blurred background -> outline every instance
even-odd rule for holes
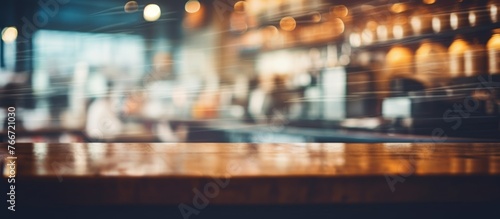
[[[0,8],[1,49],[0,54],[0,116],[2,123],[1,141],[5,142],[7,107],[16,107],[16,127],[18,142],[404,142],[439,141],[492,141],[500,139],[500,43],[499,0],[340,0],[248,0],[244,1],[228,0],[139,0],[135,1],[117,0],[4,0]]]

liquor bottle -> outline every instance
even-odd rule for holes
[[[441,9],[439,9],[434,12],[432,16],[432,20],[431,23],[432,29],[435,33],[439,33],[450,29],[450,14],[445,11]]]
[[[448,60],[446,56],[447,52],[446,48],[440,44],[429,40],[424,40],[416,51],[415,58],[416,74],[416,78],[423,82],[428,87],[438,87],[443,85],[450,76],[449,73],[449,67]]]
[[[426,4],[421,4],[423,5],[419,5],[417,10],[410,16],[410,22],[413,32],[413,34],[417,35],[424,34],[432,32],[432,22],[433,14],[435,14],[435,10],[433,10],[433,6]]]
[[[402,39],[410,35],[411,29],[410,25],[407,21],[407,20],[406,16],[395,16],[393,20],[392,34],[395,39]]]
[[[484,9],[485,5],[482,0],[475,0],[473,1],[472,1],[468,8],[467,16],[469,24],[472,27],[476,27],[486,25],[489,23],[489,11]]]
[[[414,55],[412,51],[408,48],[400,45],[396,45],[391,48],[387,54],[385,62],[386,75],[389,77],[406,76],[413,76],[414,72],[413,70],[414,60]]]
[[[487,44],[488,58],[488,70],[489,74],[500,74],[500,29],[495,29],[492,36],[488,42]]]
[[[468,13],[464,13],[468,11],[464,4],[464,2],[457,2],[455,6],[450,14],[449,20],[451,29],[456,30],[464,27],[469,26],[468,17]]]
[[[492,23],[496,23],[499,22],[500,18],[498,11],[500,7],[500,0],[490,0],[487,6],[489,14],[490,19]]]
[[[462,36],[457,36],[453,42],[450,46],[448,50],[449,60],[449,65],[450,75],[453,77],[461,77],[465,76],[465,60],[464,55],[467,50],[469,50],[470,45],[469,44]]]
[[[468,49],[465,51],[464,56],[465,63],[464,64],[464,72],[466,77],[476,76],[481,74],[486,73],[486,50],[484,46],[480,44],[477,40],[474,40],[474,43],[470,45]]]

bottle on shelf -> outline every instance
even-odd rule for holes
[[[375,34],[372,28],[371,28],[367,25],[368,26],[364,28],[361,33],[361,41],[363,45],[368,45],[372,44],[375,40]]]
[[[445,84],[447,79],[450,78],[449,72],[449,68],[448,59],[446,58],[447,50],[445,47],[438,43],[428,40],[424,40],[416,51],[415,58],[416,75],[415,77],[426,85],[426,87],[437,87],[441,86]]]
[[[413,34],[418,35],[422,34],[431,33],[432,31],[432,21],[433,15],[435,10],[433,10],[433,6],[426,4],[424,4],[419,6],[411,16],[410,15],[409,21],[411,25],[413,33]]]
[[[448,49],[449,61],[449,70],[451,77],[461,77],[465,76],[465,52],[470,49],[469,48],[470,46],[468,42],[461,36],[457,36],[453,42]]]
[[[439,33],[444,31],[450,29],[450,15],[445,10],[439,9],[433,13],[431,23],[432,29],[434,32],[435,33]]]
[[[400,45],[396,45],[391,48],[387,54],[385,67],[386,71],[386,75],[390,77],[399,76],[413,76],[414,72],[413,70],[414,60],[414,55],[412,51],[408,48]]]
[[[488,58],[488,70],[489,74],[493,75],[494,74],[500,74],[500,28],[498,29],[493,30],[493,34],[492,36],[489,40],[487,44]]]
[[[500,0],[490,0],[488,3],[487,7],[488,9],[490,19],[492,23],[496,23],[500,21],[500,18],[498,10],[500,9]]]
[[[377,34],[377,37],[378,41],[385,41],[389,39],[390,35],[388,30],[390,26],[388,24],[384,23],[385,24],[380,24],[378,25],[376,30]]]
[[[486,65],[487,67],[486,58],[486,50],[484,46],[479,43],[478,43],[477,39],[475,39],[473,45],[472,43],[466,51],[465,50],[464,57],[465,62],[464,65],[464,73],[466,77],[476,76],[481,74],[486,73]]]
[[[475,27],[481,27],[490,24],[491,22],[490,14],[489,5],[484,2],[484,0],[475,0],[471,6],[469,8],[468,17],[470,26]]]
[[[392,36],[396,39],[402,39],[410,35],[411,28],[407,18],[408,17],[400,15],[402,16],[398,16],[394,17],[393,21],[392,32]]]
[[[455,6],[449,16],[449,20],[451,29],[454,30],[469,26],[469,22],[468,15],[467,10],[468,12],[468,8],[463,4],[466,4],[462,1],[463,2],[457,2]]]

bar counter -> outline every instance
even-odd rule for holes
[[[441,144],[415,143],[346,144],[342,143],[264,144],[236,143],[229,144],[205,143],[192,144],[138,143],[84,143],[62,144],[35,143],[31,144],[16,144],[17,170],[16,186],[18,190],[17,198],[19,206],[65,205],[70,206],[101,205],[177,205],[181,203],[190,203],[200,194],[207,196],[211,205],[276,205],[409,203],[460,202],[500,202],[500,147],[495,143],[445,143]],[[2,148],[6,148],[7,144],[1,144]],[[4,177],[8,175],[5,170]]]

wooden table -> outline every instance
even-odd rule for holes
[[[459,144],[413,144],[401,143],[355,144],[334,143],[324,144],[313,143],[295,144],[227,144],[207,143],[191,144],[139,143],[93,143],[57,144],[35,143],[36,144],[17,144],[17,164],[18,172],[16,182],[18,206],[45,208],[60,206],[172,206],[176,215],[180,217],[177,208],[181,203],[192,207],[195,201],[205,200],[210,206],[236,206],[287,206],[360,205],[367,206],[422,203],[433,205],[437,203],[500,203],[500,145],[495,143]],[[283,211],[289,213],[297,209],[293,207]]]

